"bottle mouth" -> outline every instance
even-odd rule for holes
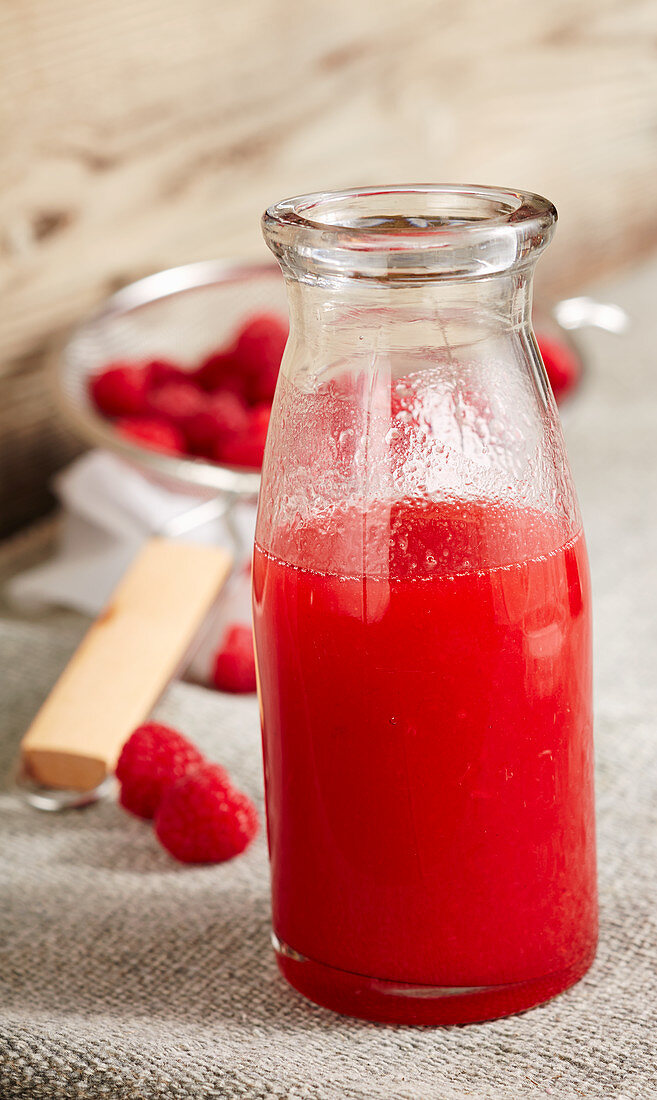
[[[286,274],[307,281],[354,277],[403,282],[425,278],[442,279],[481,278],[532,263],[551,238],[558,212],[547,199],[532,193],[488,186],[423,184],[370,187],[330,192],[319,192],[287,199],[268,208],[263,217],[263,234]]]

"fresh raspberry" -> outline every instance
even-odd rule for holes
[[[560,402],[566,395],[574,389],[579,380],[581,372],[581,366],[575,352],[566,343],[552,337],[540,334],[537,339],[545,367],[556,401]]]
[[[138,727],[131,735],[123,747],[116,768],[116,775],[121,786],[120,802],[127,810],[143,818],[153,818],[165,789],[173,782],[204,762],[204,758],[198,749],[176,730],[154,722],[149,722]]]
[[[207,398],[192,381],[175,381],[166,383],[149,395],[148,402],[150,411],[156,416],[166,420],[176,425],[183,430],[191,418],[205,407]]]
[[[178,454],[186,453],[186,440],[181,430],[173,423],[152,417],[142,416],[120,418],[115,425],[118,432],[131,440],[151,449]]]
[[[267,434],[271,417],[272,407],[270,402],[258,404],[252,411],[250,421],[251,430],[260,438],[265,441]]]
[[[155,829],[157,837],[170,854],[180,861],[188,863],[214,863],[229,860],[243,851],[255,837],[258,829],[258,813],[249,797],[231,787],[223,768],[207,763],[191,771],[168,788],[164,793],[155,818]]]
[[[245,396],[245,378],[241,366],[234,353],[233,348],[214,351],[205,359],[194,373],[194,377],[198,385],[206,392],[229,391],[241,397]]]
[[[210,458],[214,456],[216,448],[223,439],[246,432],[249,427],[249,418],[247,408],[239,397],[229,392],[221,391],[208,397],[206,407],[193,415],[185,425],[185,434],[189,448],[193,453]]]
[[[146,407],[148,382],[144,368],[121,362],[112,364],[91,378],[89,386],[91,396],[99,411],[109,417],[115,417],[142,413]]]
[[[255,659],[251,626],[240,624],[233,624],[227,628],[213,662],[212,683],[217,690],[234,693],[250,693],[256,691],[256,682]]]
[[[169,360],[161,359],[153,359],[145,364],[148,385],[151,390],[156,389],[170,382],[176,382],[189,380],[188,374],[179,366]]]
[[[282,318],[274,314],[261,314],[252,317],[242,328],[238,334],[234,353],[242,368],[246,379],[247,395],[252,404],[263,402],[271,402],[273,398],[280,366],[288,335],[288,325]]]
[[[260,469],[262,461],[262,455],[251,441],[248,431],[236,437],[218,439],[212,453],[213,460],[218,463],[248,469]]]
[[[260,469],[262,465],[267,434],[271,411],[271,405],[263,404],[252,410],[246,429],[238,434],[227,435],[218,439],[213,452],[214,461],[254,469]]]

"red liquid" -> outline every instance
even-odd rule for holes
[[[275,533],[277,557],[256,548],[254,567],[255,624],[261,699],[275,935],[280,943],[279,964],[291,983],[314,1000],[348,1014],[401,1022],[446,1023],[488,1018],[528,1007],[567,987],[584,973],[594,956],[597,931],[592,767],[589,581],[583,537],[568,538],[555,518],[480,504],[431,504],[401,501],[388,509],[345,513],[327,526],[314,525]]]

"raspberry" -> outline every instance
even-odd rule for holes
[[[267,434],[271,417],[272,408],[271,403],[261,403],[252,410],[250,425],[252,430],[257,437],[262,439],[263,443],[266,439]]]
[[[208,457],[212,457],[220,441],[229,436],[239,434],[248,430],[249,420],[247,410],[242,400],[234,394],[226,391],[221,391],[207,398],[206,407],[192,416],[185,426],[185,433],[189,447],[193,453]]]
[[[191,771],[168,788],[163,796],[155,818],[155,829],[157,837],[170,854],[182,862],[191,863],[214,863],[229,860],[243,851],[256,835],[258,828],[257,811],[248,796],[232,788],[223,769],[215,765],[206,763]]]
[[[194,373],[194,377],[198,385],[207,392],[215,392],[219,390],[228,390],[241,396],[245,394],[245,379],[240,365],[235,356],[233,349],[215,351],[206,358]]]
[[[131,365],[127,363],[117,362],[107,367],[100,373],[92,377],[89,384],[91,396],[99,411],[109,417],[113,417],[137,414],[145,410],[147,397],[147,375],[144,368]]]
[[[556,401],[560,402],[578,383],[581,371],[581,366],[574,351],[565,343],[552,337],[541,334],[536,337],[546,370]]]
[[[212,672],[212,684],[219,690],[234,693],[250,693],[256,691],[256,675],[252,631],[250,625],[234,624],[227,628],[219,648],[215,655]]]
[[[175,424],[151,417],[143,416],[120,418],[116,423],[116,428],[119,433],[136,442],[150,449],[179,454],[185,453],[186,443],[183,433]]]
[[[271,402],[273,398],[280,366],[288,335],[288,325],[282,318],[273,314],[261,314],[253,317],[241,328],[236,341],[234,353],[244,372],[248,399],[254,404],[267,401]]]
[[[176,730],[154,722],[149,722],[138,727],[131,735],[123,747],[116,766],[116,775],[121,786],[120,802],[127,810],[143,818],[153,817],[165,790],[171,783],[183,776],[192,768],[202,764],[204,759],[200,751]]]
[[[145,368],[149,389],[156,389],[169,382],[178,381],[184,381],[188,380],[188,375],[183,369],[171,361],[163,359],[155,359],[146,363]]]
[[[271,413],[271,405],[258,405],[251,413],[246,429],[240,433],[218,439],[213,452],[213,456],[216,461],[236,466],[240,466],[253,469],[260,469],[262,465],[269,421]]]
[[[151,412],[183,429],[185,425],[194,415],[205,407],[207,398],[192,381],[172,381],[164,384],[149,395],[148,404]]]

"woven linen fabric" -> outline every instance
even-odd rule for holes
[[[35,624],[0,623],[0,769],[8,784],[0,797],[0,1100],[188,1100],[227,1097],[339,1100],[565,1097],[646,1098],[657,1096],[657,904],[656,877],[657,795],[655,554],[657,531],[654,491],[657,385],[651,354],[657,343],[657,267],[625,285],[623,299],[640,319],[621,346],[601,333],[586,339],[597,365],[567,423],[570,452],[583,506],[593,569],[596,633],[596,718],[601,934],[598,959],[584,981],[555,1000],[520,1016],[461,1028],[388,1027],[345,1019],[312,1005],[295,993],[278,975],[269,941],[269,888],[264,830],[246,854],[220,867],[187,867],[177,864],[158,846],[150,825],[132,818],[111,801],[53,816],[29,808],[11,786],[11,766],[21,734],[76,643],[75,630]],[[223,762],[263,809],[257,706],[254,698],[232,698],[176,683],[158,708],[158,716],[181,727],[212,757]],[[622,347],[623,368],[605,369],[605,362]]]

